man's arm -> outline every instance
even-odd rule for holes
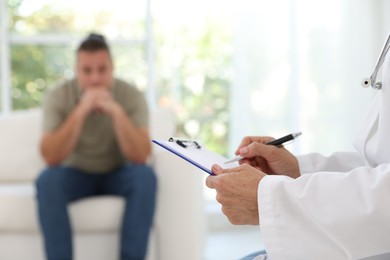
[[[227,169],[223,169],[217,165],[213,166],[212,170],[215,176],[209,175],[206,180],[206,185],[210,188],[217,190],[217,200],[222,206],[222,210],[232,224],[259,224],[258,205],[257,198],[259,182],[268,174],[285,175],[294,178],[300,177],[299,166],[296,157],[284,148],[265,144],[271,139],[268,137],[246,137],[237,150],[236,154],[239,154],[245,158],[239,162],[242,164],[238,167]]]
[[[151,151],[151,145],[149,137],[149,133],[147,128],[140,127],[136,127],[131,121],[124,110],[117,104],[112,115],[113,124],[118,142],[121,150],[126,159],[136,163],[145,163]]]
[[[48,165],[56,165],[61,163],[73,150],[76,145],[82,129],[85,120],[92,111],[96,109],[96,103],[100,96],[105,95],[100,89],[94,89],[86,91],[82,97],[80,102],[74,109],[65,121],[56,129],[44,134],[41,143],[41,154]]]
[[[120,104],[113,99],[109,92],[104,92],[97,100],[97,108],[104,113],[108,114],[112,119],[114,129],[117,139],[120,148],[122,153],[127,160],[137,163],[145,163],[151,151],[151,145],[149,137],[148,129],[144,127],[139,127],[134,125]]]
[[[76,144],[82,128],[85,118],[85,113],[83,110],[82,106],[78,105],[72,112],[60,127],[55,130],[50,132],[46,132],[43,136],[41,143],[41,153],[43,157],[47,164],[52,165],[56,165],[61,163],[71,152],[74,148]]]

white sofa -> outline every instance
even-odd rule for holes
[[[39,260],[44,259],[43,243],[38,223],[35,194],[35,179],[44,166],[39,153],[38,146],[41,134],[41,110],[31,110],[0,117],[0,259],[9,260]],[[205,221],[202,191],[202,173],[191,165],[170,153],[154,146],[151,162],[156,172],[158,180],[157,206],[156,213],[149,243],[147,259],[151,260],[202,259],[205,240]],[[113,260],[118,259],[120,221],[123,209],[123,199],[112,196],[105,196],[81,200],[70,205],[70,211],[72,226],[74,233],[74,260]],[[166,110],[159,110],[151,112],[151,138],[168,139],[174,132],[174,123],[173,116]]]

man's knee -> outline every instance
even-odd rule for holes
[[[36,181],[36,186],[39,194],[40,193],[49,193],[57,192],[61,190],[62,182],[64,171],[62,167],[48,167],[41,172]]]
[[[140,177],[140,181],[144,187],[149,187],[152,189],[156,189],[157,183],[157,179],[154,171],[151,167],[144,165],[145,166],[140,166],[138,177],[139,179]]]
[[[137,189],[138,187],[146,191],[147,190],[154,193],[157,187],[157,179],[155,174],[153,168],[150,167],[146,165],[130,165],[125,168],[125,171],[127,171],[129,178],[129,185],[131,182],[132,186],[134,185]]]

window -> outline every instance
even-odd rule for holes
[[[226,1],[186,1],[168,0],[166,1],[155,1],[153,5],[153,12],[156,50],[156,79],[158,106],[170,106],[175,110],[178,121],[178,136],[183,136],[198,139],[210,149],[227,156],[228,151],[230,90],[232,79],[232,48],[231,43],[232,35],[230,29],[231,22],[230,7]]]
[[[337,149],[351,150],[354,135],[375,91],[360,88],[360,80],[370,74],[389,31],[388,13],[390,9],[388,1],[354,0],[326,0],[321,1],[293,0],[260,1],[252,0],[233,1],[177,0],[124,2],[119,0],[109,2],[42,0],[0,0],[1,11],[0,30],[1,53],[1,113],[32,108],[39,106],[45,90],[60,80],[73,76],[74,50],[80,39],[91,31],[98,31],[106,35],[112,45],[117,75],[133,82],[148,93],[150,106],[169,107],[175,111],[177,119],[177,136],[190,137],[200,141],[210,149],[230,157],[243,136],[264,134],[277,137],[295,131],[303,131],[303,136],[287,148],[297,153],[304,153],[314,151],[329,153]]]
[[[74,56],[74,51],[81,39],[91,32],[103,33],[108,39],[112,48],[116,70],[116,75],[127,80],[135,82],[141,89],[146,89],[147,82],[145,48],[147,40],[145,20],[147,1],[137,1],[131,4],[131,8],[116,8],[123,4],[117,0],[101,3],[94,1],[56,1],[42,0],[38,1],[26,0],[9,0],[1,4],[7,7],[8,20],[3,17],[1,26],[9,41],[4,40],[2,52],[7,54],[11,61],[8,65],[3,67],[3,95],[10,95],[3,98],[2,110],[20,110],[38,107],[41,103],[45,90],[60,81],[73,76]],[[8,64],[7,58],[3,56],[2,63]],[[5,91],[7,85],[12,85],[9,90]]]

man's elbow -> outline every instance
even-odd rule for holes
[[[61,160],[58,158],[53,157],[53,156],[44,155],[42,156],[45,162],[48,166],[56,166],[60,164],[61,164],[62,160]]]
[[[146,164],[147,160],[148,159],[140,158],[136,158],[132,160],[133,163],[138,164]]]
[[[139,152],[135,154],[133,154],[129,156],[126,157],[130,158],[128,159],[134,163],[139,164],[146,164],[149,158],[151,151],[151,149],[146,149],[145,151]]]
[[[60,164],[63,160],[63,159],[56,155],[47,151],[42,147],[41,148],[41,155],[45,163],[49,166],[56,166]]]
[[[146,153],[142,154],[139,154],[135,156],[134,157],[132,160],[134,163],[139,164],[146,164],[148,160],[150,153]]]

